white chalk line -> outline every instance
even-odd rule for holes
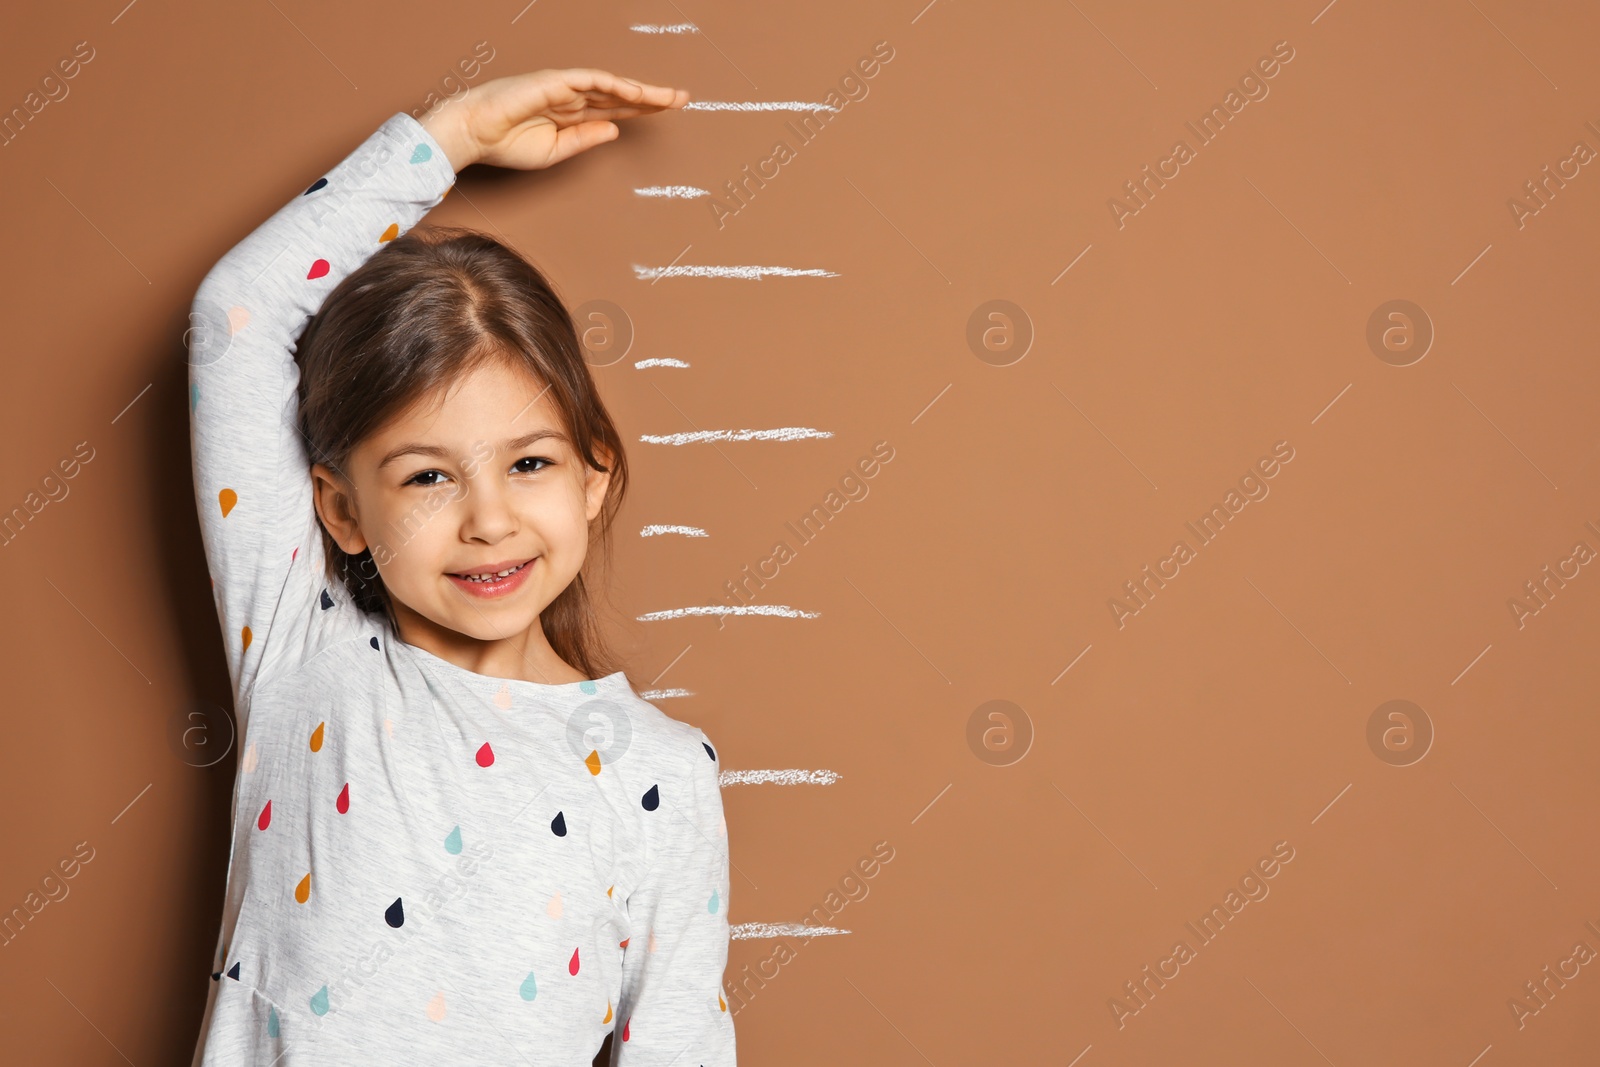
[[[756,615],[795,618],[818,618],[820,613],[808,612],[783,605],[747,605],[741,606],[707,605],[662,610],[636,616],[637,621],[652,621],[693,616]]]
[[[818,111],[838,112],[839,108],[821,103],[813,103],[794,101],[758,101],[748,102],[726,101],[691,101],[684,106],[684,110],[727,111]]]
[[[722,277],[756,281],[767,276],[790,277],[838,277],[838,273],[818,268],[801,269],[776,266],[733,265],[729,266],[703,265],[669,265],[665,267],[647,267],[633,264],[637,279],[654,281],[666,277]]]
[[[730,926],[729,933],[730,939],[743,939],[772,938],[786,936],[804,937],[841,935],[852,933],[848,929],[793,923],[778,924],[766,923],[742,923]]]
[[[706,537],[710,535],[702,528],[684,525],[652,524],[641,528],[640,536],[645,537],[669,534],[676,534],[693,537]]]
[[[693,199],[710,195],[709,190],[697,187],[682,185],[638,187],[634,191],[637,196],[670,199]]]
[[[716,430],[685,432],[665,435],[642,434],[639,439],[643,443],[650,443],[678,445],[701,442],[720,441],[767,440],[789,441],[810,438],[830,438],[834,433],[806,427],[780,427],[766,430],[743,429],[739,430]]]
[[[685,361],[668,357],[661,358],[650,358],[638,361],[634,365],[636,369],[645,369],[650,367],[659,366],[679,368],[688,368],[689,364]]]
[[[700,33],[699,28],[693,23],[686,22],[673,24],[635,24],[629,28],[634,32],[649,34],[685,34]]]
[[[808,784],[831,785],[842,777],[836,772],[829,770],[781,769],[761,770],[724,771],[719,774],[720,785],[761,784],[794,785]]]
[[[642,699],[649,700],[656,700],[692,696],[693,694],[690,690],[679,688],[671,688],[669,689],[659,689],[647,690],[639,694]]]

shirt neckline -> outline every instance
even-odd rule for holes
[[[430,672],[492,693],[504,686],[513,694],[521,693],[528,696],[561,697],[591,696],[603,691],[609,692],[626,683],[625,671],[619,670],[600,678],[564,683],[544,683],[523,679],[482,674],[459,666],[420,647],[406,643],[391,631],[387,636],[390,643]]]

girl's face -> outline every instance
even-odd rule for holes
[[[320,465],[313,467],[318,513],[339,546],[351,556],[369,548],[403,629],[409,624],[448,643],[465,636],[482,642],[517,637],[530,630],[543,643],[538,616],[578,575],[588,552],[589,524],[601,510],[611,475],[589,468],[562,429],[562,421],[543,384],[521,365],[491,358],[443,393],[422,399],[360,443],[348,457],[344,479]]]

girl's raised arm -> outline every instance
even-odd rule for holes
[[[416,224],[451,189],[456,170],[440,143],[409,114],[396,113],[333,170],[318,178],[225,255],[208,273],[195,296],[188,335],[193,474],[204,543],[242,734],[251,691],[263,668],[294,665],[343,628],[355,633],[361,619],[342,588],[328,588],[319,521],[313,507],[308,451],[298,429],[296,341],[331,289],[390,241]]]
[[[322,534],[312,501],[310,458],[298,429],[296,341],[332,289],[384,245],[414,225],[449,192],[457,170],[476,162],[520,169],[545,168],[618,136],[617,120],[684,106],[688,92],[643,84],[595,68],[536,71],[488,81],[419,122],[406,113],[396,113],[347,158],[312,184],[226,254],[205,277],[194,300],[189,331],[191,443],[201,529],[242,730],[258,677],[301,662],[336,637],[360,633],[363,616],[325,577]]]

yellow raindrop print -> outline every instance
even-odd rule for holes
[[[584,761],[591,774],[597,776],[601,770],[601,761],[597,751],[592,750],[588,757]]]
[[[311,876],[309,872],[300,880],[295,889],[295,897],[298,903],[304,904],[308,901],[310,890]]]
[[[250,627],[244,626],[241,631],[242,648],[241,651],[247,651],[252,641],[253,636]]]
[[[325,722],[321,722],[311,735],[309,742],[310,749],[314,752],[320,751],[324,740]]]
[[[236,491],[231,488],[223,488],[217,495],[222,516],[226,518],[236,505],[238,498]]]

